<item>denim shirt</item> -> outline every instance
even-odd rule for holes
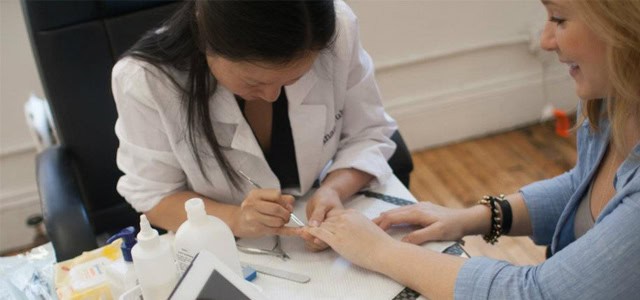
[[[573,233],[574,217],[580,201],[587,191],[606,150],[610,135],[609,123],[604,119],[598,132],[590,129],[587,121],[578,129],[577,140],[578,158],[576,166],[571,170],[554,178],[541,181],[525,186],[521,190],[531,220],[533,232],[531,237],[537,245],[550,245],[553,256],[542,263],[534,266],[515,266],[506,262],[477,256],[466,261],[459,272],[455,286],[455,299],[628,299],[640,297],[640,170],[640,160],[631,156],[624,161],[617,171],[614,179],[615,195],[598,216],[593,228],[577,240]],[[632,151],[640,158],[640,143]]]

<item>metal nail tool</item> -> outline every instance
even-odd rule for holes
[[[256,188],[261,189],[262,189],[262,187],[247,175],[242,171],[238,169],[238,173],[245,179],[249,182],[252,183],[250,184]],[[290,215],[291,220],[299,226],[303,227],[305,226],[303,222],[296,216],[292,213]]]
[[[238,245],[237,247],[239,251],[249,254],[254,254],[269,255],[281,258],[281,259],[285,260],[289,258],[287,254],[282,252],[271,250],[241,246]]]
[[[275,256],[280,258],[285,261],[291,257],[281,248],[281,244],[280,237],[276,235],[275,238],[276,243],[275,243],[274,247],[270,250],[258,248],[242,246],[241,245],[237,245],[238,250],[245,253],[250,254],[258,254]]]

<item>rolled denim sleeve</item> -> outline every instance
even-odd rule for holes
[[[472,258],[465,262],[459,272],[455,287],[455,299],[462,299],[633,299],[640,295],[640,272],[636,272],[640,267],[640,237],[637,233],[640,223],[640,192],[627,197],[609,214],[583,236],[560,251],[543,263],[535,266],[515,266],[505,262],[482,257]]]
[[[533,232],[531,237],[534,242],[539,245],[546,245],[550,244],[558,221],[562,213],[575,191],[579,183],[576,177],[577,166],[571,170],[553,178],[533,183],[524,187],[520,190],[529,214]]]
[[[560,217],[572,197],[580,197],[578,189],[585,177],[591,166],[596,163],[602,149],[601,144],[594,142],[588,142],[590,131],[588,123],[585,121],[577,132],[577,163],[571,170],[553,178],[540,181],[527,185],[520,190],[527,208],[532,228],[532,240],[539,245],[547,245],[551,243],[553,235]]]

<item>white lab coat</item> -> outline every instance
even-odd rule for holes
[[[356,17],[345,3],[336,1],[337,37],[333,49],[321,53],[310,71],[295,83],[285,88],[289,103],[289,114],[299,175],[300,188],[286,191],[297,196],[306,193],[317,179],[334,170],[344,168],[354,168],[376,176],[372,185],[384,182],[392,173],[387,161],[396,148],[389,137],[397,129],[395,122],[384,112],[374,74],[374,67],[370,57],[360,45]],[[118,192],[139,212],[149,211],[163,198],[179,191],[190,190],[223,203],[239,204],[252,187],[249,183],[241,180],[243,186],[238,190],[227,180],[204,139],[198,145],[209,181],[202,175],[188,143],[185,116],[179,95],[168,78],[153,66],[132,58],[124,58],[115,65],[112,74],[112,86],[118,114],[115,130],[120,142],[117,154],[117,164],[124,173],[117,185]],[[235,170],[241,170],[264,188],[279,188],[279,181],[271,170],[251,129],[243,116],[233,95],[224,86],[218,85],[216,93],[212,96],[210,105],[213,127],[222,151]],[[169,70],[180,79],[184,79],[184,74]]]

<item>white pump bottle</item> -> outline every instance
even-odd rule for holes
[[[137,244],[132,248],[131,253],[136,274],[138,278],[144,299],[168,299],[178,280],[178,275],[171,246],[168,241],[160,239],[157,231],[151,228],[150,224],[145,215],[140,215],[140,231],[137,236]]]
[[[187,213],[187,220],[180,226],[175,235],[174,245],[179,269],[182,274],[186,270],[197,253],[204,249],[214,254],[219,260],[223,262],[236,273],[242,277],[242,271],[233,233],[226,223],[220,219],[206,214],[203,200],[199,198],[194,198],[185,202],[185,209]]]

